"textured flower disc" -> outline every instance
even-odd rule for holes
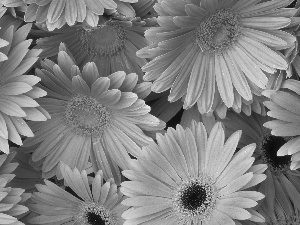
[[[206,225],[217,224],[236,225],[235,220],[252,220],[252,215],[256,222],[263,222],[262,216],[251,208],[258,204],[255,202],[264,197],[261,193],[253,191],[244,191],[262,181],[267,177],[262,172],[266,169],[266,165],[260,164],[252,167],[253,160],[252,154],[255,148],[255,144],[244,147],[234,155],[241,133],[240,131],[235,132],[224,144],[225,136],[221,123],[215,123],[208,137],[203,124],[194,121],[190,127],[184,130],[179,124],[175,129],[169,128],[164,136],[157,134],[157,143],[152,143],[143,149],[143,154],[131,161],[131,169],[122,172],[130,181],[121,182],[121,191],[129,197],[121,203],[132,207],[121,215],[126,220],[124,225],[137,224],[172,224],[176,225],[197,224]]]
[[[79,212],[75,217],[75,221],[81,224],[82,225],[120,225],[111,217],[111,213],[107,210],[101,205],[93,203],[85,202],[82,204],[80,204],[79,208]]]
[[[107,58],[113,57],[123,50],[125,46],[126,34],[125,28],[118,23],[106,23],[106,24],[90,30],[80,29],[77,34],[79,38],[82,49],[91,54],[96,55],[100,57],[109,57]]]
[[[250,103],[253,99],[253,94],[257,94],[257,90],[266,88],[268,79],[265,73],[273,73],[278,69],[285,70],[288,66],[285,58],[276,50],[287,48],[297,40],[294,36],[279,29],[289,25],[296,10],[285,10],[285,6],[289,5],[290,0],[275,0],[266,2],[254,1],[206,0],[189,2],[178,0],[161,0],[154,7],[159,16],[157,20],[160,27],[149,28],[144,35],[152,44],[138,51],[138,57],[153,59],[142,68],[145,73],[144,80],[153,82],[152,90],[159,93],[170,89],[169,101],[173,102],[183,97],[184,103],[184,108],[189,108],[197,103],[200,113],[211,112],[220,99],[228,108],[241,105],[241,101]]]

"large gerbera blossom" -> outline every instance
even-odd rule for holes
[[[122,217],[126,220],[124,225],[143,224],[186,225],[190,224],[213,225],[218,224],[235,225],[235,220],[244,220],[249,219],[259,223],[265,220],[259,218],[258,213],[254,212],[251,208],[257,205],[257,201],[265,197],[261,193],[254,191],[245,191],[245,189],[261,182],[265,177],[262,172],[265,165],[252,166],[254,159],[252,155],[256,144],[249,145],[242,149],[234,155],[241,133],[237,130],[224,144],[224,131],[220,122],[216,124],[208,137],[203,124],[194,122],[190,128],[184,129],[179,125],[175,129],[169,128],[165,136],[157,135],[158,144],[152,143],[143,149],[144,153],[132,162],[131,170],[126,170],[121,173],[130,180],[121,183],[121,192],[130,197],[121,203],[132,207],[123,213]]]
[[[277,153],[278,156],[292,155],[291,159],[292,161],[290,168],[293,170],[300,168],[300,151],[299,147],[300,143],[300,81],[289,79],[283,83],[281,90],[277,91],[269,91],[264,94],[270,97],[270,101],[263,102],[270,111],[266,114],[275,119],[267,122],[263,125],[267,128],[271,129],[271,134],[275,136],[281,137],[288,141],[281,147]]]
[[[68,187],[76,193],[78,197],[76,197],[49,181],[45,179],[45,185],[37,185],[38,192],[33,193],[32,199],[33,203],[29,205],[30,210],[31,210],[39,215],[29,220],[29,224],[62,225],[69,224],[92,225],[99,225],[103,224],[108,225],[122,225],[124,220],[120,216],[128,207],[121,205],[120,203],[124,198],[117,187],[117,186],[112,180],[103,182],[103,175],[101,171],[97,172],[94,178],[88,177],[86,171],[84,170],[80,172],[77,168],[72,170],[66,165],[62,164],[61,171],[65,182]],[[89,182],[90,178],[93,181]]]
[[[129,153],[137,157],[140,153],[140,147],[148,144],[153,140],[143,132],[159,130],[164,128],[164,123],[155,117],[149,114],[150,108],[142,99],[149,94],[150,84],[146,82],[137,84],[138,76],[132,73],[127,75],[123,72],[116,72],[107,77],[103,77],[101,72],[94,63],[87,63],[81,72],[63,47],[58,55],[58,65],[46,59],[42,63],[42,69],[37,69],[36,73],[42,80],[43,87],[48,93],[47,98],[41,98],[38,102],[51,114],[51,120],[43,123],[32,122],[30,124],[35,136],[24,141],[24,147],[35,145],[36,149],[31,158],[43,167],[44,177],[49,178],[55,174],[56,166],[61,160],[72,168],[76,167],[81,170],[86,168],[89,158],[97,169],[103,170],[105,180],[114,176],[116,183],[120,183],[120,174],[117,165],[124,169],[128,168]]]
[[[223,120],[228,136],[237,130],[242,130],[243,133],[238,147],[244,147],[244,146],[254,142],[257,144],[257,150],[253,153],[256,159],[256,163],[264,163],[268,165],[268,169],[266,171],[267,179],[258,186],[258,190],[265,194],[265,200],[264,208],[272,218],[275,218],[275,202],[278,202],[288,212],[291,206],[290,200],[294,206],[300,210],[300,171],[290,171],[291,160],[291,156],[277,156],[279,150],[289,139],[271,134],[271,130],[263,126],[264,123],[270,120],[270,118],[266,116],[262,116],[255,113],[249,117],[242,113],[239,114],[228,111],[227,119]]]
[[[29,4],[25,14],[25,22],[31,22],[35,21],[39,23],[46,22],[48,30],[53,30],[56,28],[60,28],[66,23],[70,26],[74,25],[77,22],[83,22],[93,27],[97,26],[99,18],[99,15],[103,15],[105,9],[113,9],[117,8],[117,3],[113,0],[54,0],[24,0],[25,3]],[[119,0],[125,2],[137,2],[137,0]]]
[[[24,202],[32,195],[24,192],[24,189],[20,188],[13,188],[9,187],[9,182],[16,176],[11,173],[15,170],[19,163],[11,163],[11,162],[15,155],[15,152],[13,152],[8,155],[4,154],[0,155],[0,210],[1,208],[0,217],[0,224],[9,225],[7,224],[16,225],[25,225],[17,220],[20,216],[28,211],[28,208],[23,205]]]
[[[18,145],[22,145],[21,135],[29,137],[34,136],[31,130],[27,125],[24,119],[36,121],[43,121],[49,119],[49,114],[43,110],[34,99],[47,95],[46,92],[35,86],[40,81],[39,77],[31,75],[24,75],[32,66],[37,61],[40,50],[36,49],[30,50],[28,49],[32,41],[33,40],[25,40],[31,28],[30,24],[19,27],[22,21],[14,19],[12,16],[5,16],[0,19],[0,38],[6,40],[5,44],[10,43],[6,46],[1,48],[0,59],[3,55],[7,55],[7,60],[0,62],[0,78],[1,82],[0,89],[0,150],[6,153],[10,152],[9,151],[8,139]]]
[[[154,7],[159,16],[157,20],[160,26],[148,29],[145,35],[152,44],[137,53],[141,57],[153,59],[142,68],[145,73],[144,79],[148,81],[155,80],[151,89],[155,92],[160,92],[170,89],[169,101],[175,101],[180,98],[184,97],[184,107],[188,108],[197,103],[201,114],[210,111],[215,100],[215,95],[219,94],[221,99],[227,107],[231,107],[242,98],[246,101],[251,101],[253,94],[257,88],[265,89],[268,79],[264,72],[273,73],[278,69],[287,69],[288,65],[283,56],[274,49],[285,47],[291,38],[295,40],[294,36],[279,30],[290,24],[291,18],[297,10],[286,10],[284,7],[290,4],[291,0],[275,0],[262,3],[258,0],[254,1],[236,0],[204,0],[200,1],[160,0]]]
[[[57,55],[60,42],[64,42],[74,56],[76,62],[79,67],[83,67],[88,62],[94,62],[99,70],[103,71],[103,75],[107,76],[114,72],[120,71],[124,71],[129,74],[133,72],[139,75],[139,80],[142,80],[143,73],[141,67],[146,64],[146,60],[136,57],[136,51],[148,45],[147,42],[143,36],[145,28],[142,27],[142,23],[136,19],[129,21],[107,20],[107,17],[101,17],[101,21],[97,27],[90,29],[77,26],[69,28],[61,28],[55,35],[37,40],[37,46],[43,49],[40,57],[48,57]]]

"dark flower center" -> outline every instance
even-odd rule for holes
[[[103,220],[101,216],[93,212],[88,212],[86,215],[87,220],[88,224],[93,225],[107,225],[106,222],[108,221]]]
[[[197,219],[197,221],[208,221],[215,207],[216,203],[216,194],[217,192],[212,178],[205,175],[200,176],[184,182],[180,185],[174,196],[173,203],[173,208],[180,221],[180,224],[185,224],[194,219]]]
[[[240,28],[238,19],[237,15],[225,9],[222,9],[211,15],[199,24],[196,30],[196,42],[202,51],[203,52],[216,53],[220,53],[233,45],[237,40],[240,35]]]
[[[288,156],[277,156],[277,154],[278,150],[288,141],[284,138],[271,135],[268,135],[264,140],[262,146],[262,150],[263,152],[262,157],[263,159],[273,170],[278,171],[282,170],[288,166],[290,166],[289,165],[291,161],[291,156],[287,155]]]
[[[79,206],[79,210],[78,212],[75,216],[75,220],[81,225],[116,225],[118,224],[116,220],[113,217],[110,211],[106,210],[102,205],[97,204],[93,202],[84,202]]]
[[[96,56],[103,57],[112,57],[118,54],[124,47],[126,36],[126,32],[123,26],[116,22],[106,22],[105,24],[89,30],[81,29],[77,33],[82,49],[91,54]]]
[[[196,210],[203,205],[207,205],[208,203],[206,202],[207,198],[206,190],[205,187],[202,186],[197,184],[193,184],[187,188],[183,193],[181,196],[182,205],[185,209],[192,210]]]

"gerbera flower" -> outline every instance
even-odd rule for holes
[[[77,22],[83,22],[87,24],[92,27],[98,26],[99,15],[103,15],[105,9],[113,9],[117,8],[117,3],[113,0],[79,0],[75,1],[69,0],[49,0],[45,1],[41,0],[24,0],[25,3],[29,4],[25,14],[25,22],[31,22],[36,21],[40,23],[45,21],[49,30],[53,30],[56,28],[60,28],[66,23],[70,26],[74,25]],[[120,0],[120,1],[133,3],[138,1],[136,0]]]
[[[7,55],[7,60],[0,63],[0,78],[1,82],[0,89],[0,150],[6,153],[10,152],[9,151],[8,139],[18,145],[22,145],[21,135],[29,137],[34,135],[24,120],[43,121],[47,120],[49,114],[33,99],[41,97],[46,95],[46,92],[35,86],[41,79],[32,75],[24,75],[32,66],[37,60],[41,50],[37,49],[29,50],[28,48],[33,40],[25,40],[31,28],[31,24],[27,24],[21,27],[19,27],[22,21],[14,19],[12,16],[5,16],[0,19],[0,27],[3,27],[0,31],[0,38],[6,40],[5,44],[10,43],[6,46],[1,48],[2,52],[0,58],[4,55]]]
[[[99,69],[99,73],[95,63],[87,63],[81,72],[67,52],[63,45],[58,55],[58,65],[47,59],[42,62],[42,69],[37,69],[36,74],[42,79],[43,87],[48,92],[48,96],[37,101],[51,114],[52,119],[44,123],[30,122],[35,136],[24,141],[24,147],[38,145],[32,156],[33,161],[42,166],[44,177],[49,178],[55,175],[55,167],[61,160],[72,168],[76,167],[81,170],[85,169],[90,158],[95,168],[103,170],[105,180],[114,176],[116,183],[120,183],[120,173],[117,164],[123,169],[128,168],[129,153],[134,156],[140,155],[140,147],[148,144],[153,140],[143,132],[160,130],[164,128],[164,123],[155,117],[149,114],[150,108],[142,99],[150,93],[150,83],[146,82],[137,84],[138,76],[132,73],[127,75],[123,72],[116,72],[107,77],[103,77]]]
[[[264,163],[268,165],[268,169],[266,171],[267,179],[258,186],[258,190],[265,194],[265,210],[275,219],[274,208],[275,202],[278,202],[285,209],[290,210],[289,201],[300,210],[300,171],[290,171],[291,160],[291,156],[278,156],[278,150],[289,140],[282,137],[272,135],[271,130],[264,127],[263,124],[271,119],[265,116],[266,117],[254,113],[249,117],[242,113],[239,114],[228,111],[227,115],[227,119],[223,120],[228,136],[237,130],[242,130],[243,134],[238,147],[243,147],[248,144],[255,142],[257,146],[257,150],[253,153],[256,159],[256,163]]]
[[[226,0],[221,1],[217,0],[189,1],[160,0],[154,7],[159,16],[157,20],[160,26],[152,28],[146,31],[145,36],[152,44],[138,52],[139,57],[153,59],[142,68],[145,73],[144,80],[148,81],[155,80],[151,89],[155,92],[160,92],[170,89],[169,101],[175,101],[183,97],[184,101],[184,108],[188,108],[197,103],[201,113],[205,113],[211,110],[215,100],[215,95],[219,94],[226,107],[232,107],[242,98],[246,101],[251,101],[256,88],[265,89],[268,82],[267,75],[263,72],[273,73],[278,69],[287,70],[288,64],[282,55],[274,50],[277,46],[283,48],[287,45],[287,39],[296,38],[286,32],[280,31],[280,29],[289,25],[296,9],[287,11],[284,7],[290,4],[291,0],[275,0],[257,4],[261,1],[250,1],[240,0],[236,1]]]
[[[103,175],[101,171],[96,172],[95,178],[88,177],[92,179],[92,183],[89,183],[87,174],[85,170],[81,171],[81,172],[76,168],[72,170],[66,165],[62,164],[61,171],[66,184],[70,188],[79,196],[77,198],[48,180],[45,180],[45,185],[37,185],[38,192],[33,193],[32,199],[33,203],[29,205],[30,210],[40,215],[28,220],[30,224],[60,225],[69,224],[93,225],[100,224],[115,225],[122,224],[124,220],[120,216],[128,207],[121,205],[120,203],[124,198],[117,188],[117,185],[112,181],[103,182]]]
[[[142,81],[143,72],[142,72],[141,67],[146,64],[147,60],[138,58],[136,55],[137,50],[147,46],[147,42],[143,36],[145,28],[141,27],[143,23],[134,18],[132,21],[127,21],[109,20],[105,17],[101,17],[101,22],[97,27],[90,29],[79,26],[68,28],[64,28],[58,31],[57,34],[50,37],[42,38],[37,40],[37,46],[43,49],[41,57],[48,57],[57,55],[60,42],[64,42],[74,56],[77,64],[82,67],[88,62],[94,62],[99,70],[103,71],[103,76],[107,76],[118,71],[124,71],[127,73],[135,72],[140,76],[139,80]]]
[[[281,90],[277,91],[270,91],[263,93],[269,97],[270,97],[270,101],[264,102],[265,106],[270,110],[267,114],[271,117],[275,118],[275,120],[269,121],[264,124],[265,127],[271,129],[271,133],[272,135],[281,137],[287,141],[279,150],[277,153],[277,156],[292,155],[291,159],[292,161],[290,168],[293,170],[300,168],[300,151],[299,147],[300,143],[300,81],[289,79],[283,83]]]
[[[24,189],[20,188],[11,188],[6,185],[13,179],[15,175],[11,173],[15,170],[18,165],[17,163],[11,163],[11,161],[14,157],[16,153],[11,153],[8,155],[4,154],[0,155],[0,206],[1,210],[0,217],[0,224],[25,225],[17,220],[23,214],[29,210],[22,204],[29,198],[32,194],[24,193]]]
[[[120,191],[131,198],[123,200],[122,204],[132,207],[123,213],[122,217],[126,220],[124,225],[135,224],[170,224],[174,225],[197,224],[206,225],[219,224],[234,225],[236,220],[244,220],[249,219],[258,222],[264,222],[253,215],[251,208],[257,205],[257,201],[264,197],[261,193],[254,191],[243,191],[247,188],[261,182],[265,177],[258,168],[264,169],[265,165],[251,166],[254,160],[251,156],[255,148],[255,144],[249,145],[242,149],[234,155],[241,133],[237,130],[224,144],[224,131],[220,122],[215,124],[208,138],[203,124],[194,122],[190,128],[184,129],[179,125],[175,129],[169,128],[165,136],[157,135],[158,144],[152,143],[143,149],[143,155],[139,156],[135,162],[133,159],[131,170],[126,170],[122,172],[124,176],[131,180],[122,182]]]

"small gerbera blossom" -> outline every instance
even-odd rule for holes
[[[33,193],[32,200],[34,204],[29,204],[29,209],[39,215],[28,220],[30,224],[61,225],[67,224],[90,225],[99,225],[103,224],[108,225],[122,225],[124,220],[120,216],[128,207],[121,205],[120,203],[124,198],[117,187],[117,185],[112,181],[103,182],[103,175],[101,171],[96,172],[95,178],[88,177],[86,171],[84,170],[80,172],[77,168],[72,170],[66,165],[62,163],[61,166],[61,172],[67,186],[76,193],[78,197],[76,197],[49,181],[45,179],[45,185],[37,185],[38,192]],[[87,180],[93,179],[91,183]]]
[[[25,224],[17,220],[20,216],[28,211],[28,208],[23,205],[26,200],[30,198],[31,194],[24,193],[25,190],[21,188],[11,188],[6,185],[13,179],[15,175],[11,174],[17,167],[19,163],[11,163],[11,161],[17,153],[13,152],[7,155],[5,154],[0,155],[0,206],[1,210],[0,217],[0,224],[9,225],[7,224],[16,225],[23,225]]]
[[[99,69],[99,73],[95,63],[87,63],[81,72],[62,45],[61,50],[58,55],[58,65],[47,59],[42,62],[42,69],[37,69],[36,73],[42,80],[43,87],[48,93],[47,98],[41,98],[38,102],[51,114],[51,119],[43,123],[31,122],[30,124],[35,136],[24,141],[24,146],[27,147],[35,145],[36,149],[32,156],[33,161],[42,166],[44,177],[49,178],[55,175],[55,168],[61,160],[72,168],[76,167],[81,170],[86,168],[89,158],[97,170],[103,170],[105,180],[114,176],[116,184],[120,182],[119,166],[123,169],[128,168],[129,153],[134,156],[140,155],[141,147],[153,141],[150,137],[146,136],[144,132],[164,129],[165,124],[157,118],[149,114],[150,108],[142,99],[150,93],[150,83],[146,82],[137,84],[138,76],[132,73],[127,75],[122,71],[114,73],[107,77],[103,77]]]
[[[25,40],[31,28],[31,24],[27,24],[21,27],[19,27],[22,21],[16,19],[11,16],[5,16],[0,19],[0,27],[3,27],[0,31],[0,37],[6,40],[5,44],[8,43],[10,44],[1,48],[1,54],[7,55],[7,60],[0,63],[0,78],[1,82],[0,89],[0,151],[7,153],[9,152],[8,139],[18,145],[22,145],[21,135],[29,137],[33,136],[33,133],[24,120],[43,121],[47,120],[49,115],[34,99],[47,95],[46,92],[35,86],[40,81],[39,77],[31,75],[24,75],[38,59],[38,56],[41,50],[37,49],[28,50],[32,40]]]
[[[249,145],[239,151],[234,155],[241,134],[238,130],[225,142],[224,132],[221,123],[216,123],[208,138],[204,125],[200,123],[193,122],[190,128],[184,129],[179,125],[175,129],[169,128],[164,136],[157,134],[157,143],[152,143],[143,149],[144,154],[133,160],[131,169],[122,171],[124,176],[131,180],[122,182],[121,191],[130,198],[124,200],[122,204],[132,207],[123,213],[122,217],[126,220],[124,225],[139,224],[165,224],[180,225],[197,224],[206,225],[219,224],[234,225],[236,220],[254,220],[259,223],[265,220],[257,220],[251,208],[257,205],[257,201],[265,196],[257,191],[244,191],[249,187],[261,182],[266,176],[256,172],[257,168],[252,166],[254,159],[252,155],[256,144]],[[259,165],[262,169],[266,165]]]
[[[142,72],[141,67],[145,65],[147,61],[136,56],[136,52],[147,45],[147,41],[143,36],[144,32],[143,23],[134,18],[130,21],[109,20],[105,17],[101,17],[101,22],[97,27],[91,28],[84,28],[81,26],[69,27],[63,28],[56,32],[59,34],[44,38],[37,39],[37,47],[44,49],[40,57],[48,57],[57,55],[60,43],[64,42],[74,57],[78,66],[81,68],[88,62],[94,62],[99,70],[103,71],[103,75],[106,76],[118,71],[124,71],[127,73],[135,73],[139,75],[139,80],[142,81],[143,72]]]
[[[256,159],[256,163],[264,163],[268,165],[268,169],[266,171],[267,179],[258,186],[257,189],[266,195],[264,200],[266,206],[265,210],[273,217],[275,217],[274,210],[274,205],[276,201],[285,209],[289,210],[289,206],[287,202],[291,201],[294,206],[300,210],[300,171],[290,171],[291,160],[291,156],[278,156],[279,149],[286,143],[287,143],[289,139],[279,136],[272,135],[271,130],[264,127],[263,124],[270,120],[270,118],[266,116],[262,116],[254,113],[250,116],[246,116],[244,113],[239,114],[228,111],[227,115],[227,119],[223,120],[227,132],[226,136],[230,135],[237,130],[242,130],[243,134],[238,147],[243,147],[248,144],[255,142],[257,146],[257,150],[253,153]],[[270,187],[273,187],[271,191]]]
[[[75,1],[71,0],[46,0],[48,1],[40,0],[24,0],[25,3],[29,4],[25,14],[25,22],[31,22],[35,21],[39,23],[46,22],[47,26],[49,30],[53,30],[56,28],[60,28],[66,23],[70,26],[74,25],[77,22],[83,22],[87,24],[92,27],[97,26],[100,15],[103,15],[105,9],[116,9],[118,4],[113,0],[79,0]],[[136,0],[120,0],[120,1],[133,3],[138,1]]]
[[[145,73],[144,80],[149,81],[155,80],[151,89],[155,92],[162,92],[170,88],[169,101],[175,101],[183,97],[184,101],[184,108],[188,108],[197,103],[201,113],[205,113],[211,110],[215,100],[215,95],[219,94],[226,107],[232,107],[242,98],[246,101],[251,101],[256,88],[265,89],[269,79],[264,72],[273,73],[278,69],[285,70],[288,66],[285,57],[274,49],[278,47],[284,48],[287,44],[287,39],[297,39],[280,29],[289,25],[296,9],[287,11],[284,7],[290,4],[291,0],[275,0],[262,3],[258,1],[205,0],[199,1],[161,0],[153,7],[159,15],[157,22],[161,26],[152,28],[146,31],[145,36],[152,44],[138,52],[139,57],[153,59],[142,68]]]
[[[287,141],[279,150],[277,153],[277,156],[292,155],[291,159],[292,161],[290,168],[293,170],[300,168],[300,151],[299,147],[300,143],[300,81],[289,79],[282,84],[282,89],[278,91],[270,91],[263,93],[269,97],[270,97],[270,101],[264,102],[265,106],[271,111],[268,111],[267,115],[275,119],[267,122],[263,125],[267,128],[271,129],[271,134],[275,136],[281,137]]]

